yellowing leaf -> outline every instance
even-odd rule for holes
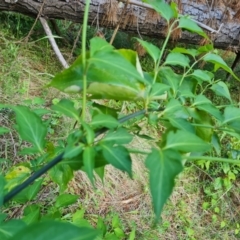
[[[10,190],[21,183],[25,180],[30,176],[31,170],[28,168],[24,166],[16,166],[9,172],[5,175],[6,182],[7,182],[5,186],[6,189]]]
[[[18,167],[14,167],[13,170],[6,174],[5,177],[6,180],[11,180],[16,178],[23,174],[29,174],[31,172],[30,169],[24,166],[16,166]]]

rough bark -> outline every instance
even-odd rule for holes
[[[166,27],[165,22],[151,9],[139,6],[128,4],[127,12],[122,14],[124,7],[124,3],[113,0],[92,0],[89,17],[89,24],[96,26],[114,28],[121,21],[120,30],[121,30],[155,38],[165,38]],[[215,46],[222,49],[229,49],[239,50],[239,45],[240,19],[238,11],[220,4],[213,6],[214,5],[209,6],[208,1],[195,0],[176,0],[181,13],[193,16],[194,19],[216,30],[223,24],[219,32],[209,33],[209,35],[214,42]],[[0,11],[12,11],[35,17],[39,14],[41,7],[43,8],[39,16],[49,19],[65,19],[80,23],[82,22],[85,3],[85,0],[68,0],[64,1],[56,0],[0,0]],[[175,40],[195,44],[201,44],[202,38],[184,31],[183,32],[175,34]]]

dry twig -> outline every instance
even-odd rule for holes
[[[68,63],[67,63],[59,49],[55,40],[53,36],[50,28],[47,22],[44,18],[41,17],[39,18],[42,25],[49,40],[56,55],[60,62],[64,68],[68,68],[69,67]]]

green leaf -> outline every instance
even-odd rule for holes
[[[95,164],[95,151],[94,147],[88,146],[84,149],[83,156],[84,170],[87,174],[92,184],[93,186],[94,184],[94,176],[93,172]]]
[[[132,177],[132,165],[130,155],[126,148],[122,147],[124,146],[119,146],[113,147],[110,145],[105,144],[101,144],[102,149],[103,151],[103,155],[106,160],[107,161],[115,167],[123,171],[125,171],[130,175],[128,176]]]
[[[141,100],[145,99],[146,84],[149,84],[143,77],[133,64],[126,59],[122,54],[116,51],[110,52],[97,52],[93,57],[88,60],[89,65],[87,77],[89,85],[87,92],[91,94],[91,98],[100,99],[132,100]]]
[[[120,225],[120,220],[117,214],[115,214],[112,219],[112,227],[115,228],[119,227]]]
[[[220,96],[225,97],[231,102],[232,102],[231,96],[229,90],[227,86],[224,82],[220,81],[212,85],[210,89],[212,89],[216,94],[216,95]]]
[[[122,128],[119,128],[115,131],[109,131],[104,137],[101,141],[104,142],[109,142],[113,144],[126,144],[131,142],[133,138],[133,137],[126,129]]]
[[[39,221],[40,217],[40,207],[33,209],[32,211],[27,214],[24,214],[23,221],[28,225]]]
[[[75,203],[79,198],[79,196],[78,195],[66,194],[61,194],[61,195],[57,197],[55,205],[56,208],[59,208],[66,207]]]
[[[143,2],[145,2],[150,5],[159,13],[160,13],[160,14],[169,24],[170,19],[174,17],[174,12],[170,6],[162,0],[143,0]]]
[[[43,152],[46,143],[45,139],[47,132],[47,126],[43,124],[43,123],[40,117],[36,114],[31,111],[27,107],[23,106],[15,106],[17,107],[12,107],[16,114],[17,129],[22,139],[27,141],[33,144],[36,149],[38,149],[39,152]]]
[[[202,110],[210,114],[216,118],[217,119],[221,121],[222,121],[222,117],[223,118],[221,113],[220,110],[215,107],[210,100],[203,95],[197,95],[192,106],[195,106],[197,109]]]
[[[33,200],[37,195],[40,190],[42,185],[43,179],[38,179],[31,185],[24,189],[14,197],[14,201],[20,202],[21,203],[25,203],[25,202]]]
[[[169,118],[169,120],[172,125],[173,126],[181,130],[182,130],[190,132],[194,134],[195,132],[195,130],[193,126],[186,120],[182,118]]]
[[[221,121],[222,121],[223,118],[221,113],[219,109],[217,108],[212,104],[203,104],[195,106],[198,108],[196,109],[202,110],[210,114],[216,118],[217,119]]]
[[[203,95],[199,94],[201,95],[197,95],[195,98],[194,103],[192,106],[196,106],[206,104],[212,104],[212,103],[208,98]]]
[[[40,108],[42,109],[33,109],[32,111],[37,114],[37,115],[41,117],[42,116],[46,114],[48,114],[52,112],[48,109],[44,109]]]
[[[205,70],[196,69],[191,75],[192,76],[196,78],[196,79],[200,79],[201,81],[205,81],[209,83],[211,83],[212,80],[214,76],[213,73],[210,72]]]
[[[157,100],[161,99],[165,100],[167,97],[166,91],[169,90],[170,86],[167,85],[162,83],[157,83],[153,84],[150,94],[150,98],[153,100]]]
[[[84,218],[85,210],[83,209],[79,209],[81,210],[77,210],[72,216],[72,221],[73,223],[77,223],[78,221],[79,220]]]
[[[87,92],[89,97],[97,99],[105,99],[128,100],[142,100],[146,98],[146,86],[149,82],[145,80],[138,66],[134,66],[120,51],[115,50],[113,51],[96,51],[90,59],[87,53],[87,70],[87,79],[88,83]],[[71,67],[56,75],[48,86],[54,87],[64,92],[75,93],[82,91],[83,85],[83,78],[84,72],[82,66],[82,56],[80,56],[72,65]]]
[[[158,124],[159,118],[157,114],[153,112],[149,112],[147,118],[148,116],[148,123],[152,126],[156,126]]]
[[[82,151],[80,154],[75,157],[74,157],[70,159],[65,159],[58,164],[62,164],[64,168],[66,164],[69,168],[70,166],[70,169],[75,171],[81,169],[83,166],[83,162],[82,157],[83,159],[82,154],[83,156]]]
[[[20,231],[18,232],[11,238],[8,240],[25,240],[29,239],[40,240],[48,239],[55,240],[93,240],[97,237],[99,233],[97,230],[90,228],[80,228],[69,223],[64,222],[50,221],[44,221],[42,222],[41,222],[29,225]]]
[[[91,126],[96,129],[96,128],[100,128],[105,127],[110,129],[113,128],[117,127],[119,124],[119,122],[115,118],[110,115],[101,114],[97,114],[99,115],[94,116],[91,122]]]
[[[80,120],[80,116],[79,111],[75,109],[74,104],[73,102],[67,99],[62,99],[61,101],[56,104],[51,106],[52,109],[56,111],[60,112],[69,117],[72,118],[76,119],[78,121]]]
[[[7,218],[7,214],[5,213],[0,213],[0,223],[1,223]]]
[[[53,208],[49,210],[47,214],[41,217],[41,221],[52,220],[60,220],[62,216],[62,212],[60,212],[60,209]]]
[[[98,175],[102,182],[104,182],[105,170],[105,166],[101,166],[103,167],[98,167],[94,169],[95,173]]]
[[[190,77],[186,77],[182,83],[179,89],[178,88],[179,95],[183,98],[194,98],[196,94],[197,85],[197,83],[198,85],[197,80],[193,79],[190,79]]]
[[[180,151],[185,152],[205,152],[209,150],[210,149],[210,145],[205,142],[201,139],[195,135],[189,132],[181,130],[176,131],[178,132],[172,132],[174,131],[169,132],[167,136],[166,147],[165,145],[164,149],[171,149]]]
[[[82,144],[80,144],[76,146],[72,145],[68,145],[65,150],[64,153],[63,159],[64,158],[70,158],[70,159],[75,157],[79,155],[82,152],[83,148],[84,145]]]
[[[215,65],[214,67],[214,71],[216,71],[220,68],[222,68],[226,71],[235,76],[233,72],[232,71],[232,70],[220,56],[216,54],[212,53],[209,53],[205,55],[203,59],[204,61],[213,63]]]
[[[130,233],[128,239],[129,240],[135,240],[136,234],[136,232],[135,227]]]
[[[183,168],[181,160],[181,155],[172,149],[161,151],[163,150],[157,149],[153,149],[151,153],[148,156],[146,160],[146,166],[149,170],[150,184],[150,188],[153,202],[154,210],[156,217],[157,221],[159,221],[162,210],[164,205],[171,194],[174,186],[174,181],[176,176],[181,172],[182,172]]]
[[[62,192],[67,188],[68,181],[69,182],[73,177],[73,172],[71,168],[66,164],[60,164],[58,165],[57,165],[50,170],[49,173],[52,180],[59,185],[61,193]]]
[[[95,112],[98,114],[100,113],[113,116],[115,118],[119,117],[118,116],[117,112],[120,110],[112,108],[111,108],[104,105],[101,105],[97,103],[93,102],[92,105],[92,109],[94,110],[93,115],[94,116],[96,115]]]
[[[104,240],[119,240],[119,238],[114,234],[116,233],[113,233],[107,232],[104,237]]]
[[[224,122],[222,123],[228,123],[230,122],[239,120],[240,116],[240,109],[232,106],[229,106],[225,108],[224,113]]]
[[[106,234],[107,230],[107,226],[105,224],[103,220],[100,216],[98,216],[97,227],[97,229],[101,230],[101,237],[102,237]]]
[[[199,35],[204,37],[204,38],[208,39],[208,37],[206,33],[198,26],[196,22],[195,22],[191,19],[189,17],[183,16],[180,19],[179,23],[179,27],[183,29],[185,29],[191,32],[199,34]]]
[[[170,52],[175,53],[179,53],[186,54],[190,55],[194,58],[199,54],[197,50],[195,49],[189,49],[178,47],[176,47]]]
[[[32,185],[27,188],[26,189],[28,190],[26,194],[26,196],[29,201],[34,199],[37,195],[40,190],[42,185],[43,179],[39,179],[35,181]]]
[[[42,98],[38,97],[36,97],[32,100],[32,104],[37,105],[44,105],[46,102],[46,100]]]
[[[164,65],[183,66],[181,67],[185,67],[183,68],[188,67],[189,67],[189,64],[190,60],[186,55],[179,53],[172,52],[170,53],[169,53],[164,63]]]
[[[223,124],[225,124],[233,129],[238,133],[240,133],[240,109],[235,107],[229,106],[225,108],[224,113],[224,119]]]
[[[92,227],[88,220],[84,219],[79,219],[75,222],[73,222],[73,224],[79,227],[84,227],[91,228]]]
[[[143,77],[144,77],[144,75],[139,59],[137,52],[130,49],[120,49],[116,51],[119,53],[134,66],[139,74]]]
[[[88,144],[92,144],[95,138],[95,134],[91,126],[86,123],[82,123],[82,125],[85,131],[86,139]]]
[[[23,215],[25,216],[35,211],[40,209],[40,206],[36,204],[30,204],[32,205],[28,205],[24,208]]]
[[[39,150],[34,147],[30,148],[24,148],[20,150],[18,154],[21,155],[31,155],[39,153]]]
[[[198,117],[197,119],[194,119],[194,123],[202,125],[205,125],[203,126],[195,126],[196,131],[196,135],[202,139],[203,140],[207,142],[211,142],[212,137],[213,133],[213,127],[212,129],[213,121],[210,115],[204,111],[200,110],[197,111]]]
[[[0,239],[3,240],[8,240],[13,238],[11,237],[18,233],[27,225],[21,220],[16,220],[14,219],[9,221],[1,223],[0,226]]]
[[[114,228],[114,232],[117,237],[120,238],[120,239],[125,237],[124,231],[120,228],[118,227],[119,228]]]
[[[211,143],[214,149],[218,156],[219,155],[220,157],[221,151],[221,145],[220,140],[217,134],[215,132],[212,137],[212,139]]]
[[[102,51],[107,52],[105,51],[110,51],[114,50],[114,47],[105,40],[99,37],[95,37],[90,40],[90,56],[92,56],[98,51]]]
[[[172,91],[173,95],[176,95],[176,93],[179,87],[180,79],[181,81],[181,76],[176,74],[170,67],[161,67],[159,72],[158,77],[161,81],[161,82],[166,84],[170,86]]]
[[[4,192],[5,181],[4,177],[0,174],[0,208],[3,204],[3,200]],[[1,220],[0,222],[1,224]]]
[[[184,109],[183,107],[178,100],[174,99],[171,99],[167,105],[166,106],[165,110],[163,112],[164,116],[167,117],[179,117],[184,118],[182,117],[187,117],[185,112],[184,113]]]
[[[144,41],[138,38],[136,38],[138,42],[139,42],[152,58],[152,60],[153,58],[155,65],[160,56],[160,49],[154,45],[146,41]]]
[[[83,77],[82,60],[82,56],[79,56],[73,64],[68,68],[57,74],[56,75],[48,85],[49,86],[54,87],[61,91],[69,93],[77,93],[81,91],[83,86],[83,80],[82,82]]]
[[[178,18],[178,14],[179,16],[178,12],[179,12],[178,8],[178,4],[174,2],[172,2],[170,3],[171,9],[172,9],[174,14],[174,18]]]
[[[197,49],[199,54],[208,53],[213,51],[214,50],[214,46],[211,42],[211,44],[208,44],[198,47],[198,49]]]
[[[6,128],[0,127],[0,135],[3,134],[10,132],[10,130]]]

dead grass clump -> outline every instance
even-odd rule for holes
[[[131,8],[127,10],[123,21],[122,22],[122,28],[125,29],[133,25],[136,25],[138,20],[137,16],[134,13],[132,9],[133,8]]]
[[[158,13],[153,9],[147,9],[146,11],[148,12],[146,13],[148,17],[145,19],[145,21],[147,24],[151,24],[155,25],[158,24],[158,23],[161,19],[161,17],[159,13]]]
[[[102,22],[102,24],[112,26],[116,26],[118,22],[118,8],[119,2],[115,0],[109,0],[109,2],[104,4],[103,5],[103,12],[105,13]]]
[[[173,41],[176,42],[177,42],[179,38],[181,38],[182,33],[182,29],[178,28],[176,27],[178,27],[178,23],[177,22],[174,26],[175,30],[172,32],[171,36]],[[170,27],[174,21],[175,20],[171,20],[170,23]],[[168,29],[165,31],[168,32]]]
[[[135,51],[139,54],[137,55],[141,57],[145,56],[146,52],[146,51],[142,45],[138,42],[135,42],[134,45],[134,47]]]
[[[128,175],[110,166],[106,167],[104,183],[98,178],[96,182],[96,190],[94,190],[86,174],[82,172],[77,172],[69,187],[74,193],[79,195],[81,204],[86,210],[86,214],[90,216],[96,214],[105,217],[109,214],[117,212],[123,221],[128,224],[133,221],[139,226],[139,230],[143,228],[139,221],[145,215],[149,220],[152,219],[151,200],[150,196],[146,193],[145,188],[147,180],[144,167],[140,159],[137,163],[134,159],[133,165],[134,179],[130,179]]]
[[[235,13],[234,17],[234,21],[235,20],[239,22],[240,22],[240,9],[237,9],[239,10]]]

